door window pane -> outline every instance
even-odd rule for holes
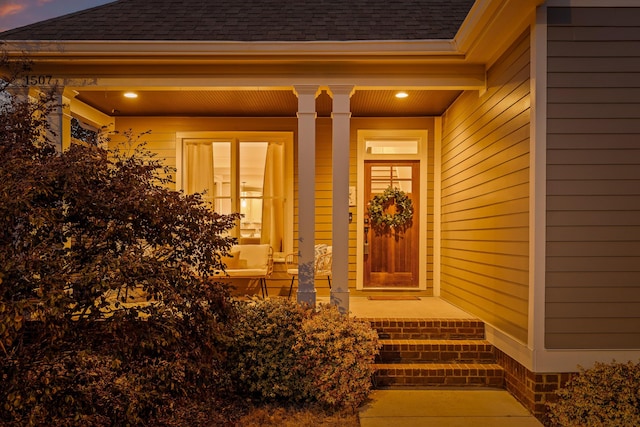
[[[371,180],[374,181],[385,180],[389,180],[391,177],[391,170],[389,166],[373,166],[371,169]]]
[[[371,183],[371,190],[373,194],[379,194],[383,193],[385,189],[389,187],[391,185],[391,181],[377,181]]]
[[[390,186],[397,188],[407,193],[412,193],[412,176],[413,170],[412,166],[390,165],[381,165],[379,166],[372,166],[370,174],[370,183],[372,194],[379,194],[381,193]]]
[[[410,194],[412,193],[412,182],[410,181],[399,181],[394,183],[394,187],[399,189],[405,193]]]
[[[392,168],[392,176],[394,180],[410,180],[412,177],[412,167],[410,166],[396,166]]]

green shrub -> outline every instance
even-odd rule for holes
[[[377,334],[368,324],[340,314],[335,307],[321,306],[316,311],[287,300],[252,300],[239,307],[239,319],[233,332],[234,340],[229,353],[230,372],[238,387],[239,392],[261,401],[315,402],[329,408],[356,408],[365,400],[370,392],[373,360],[379,349]]]
[[[310,310],[292,301],[279,299],[271,299],[261,300],[255,299],[247,303],[239,303],[238,317],[233,327],[233,342],[229,351],[230,373],[235,380],[240,394],[248,395],[261,401],[282,400],[294,400],[300,396],[300,386],[296,372],[297,357],[293,349],[303,320],[309,315]]]
[[[317,312],[304,320],[294,348],[298,359],[297,369],[303,389],[303,394],[327,407],[347,407],[355,410],[367,397],[372,385],[371,379],[374,372],[373,364],[375,356],[379,352],[378,336],[368,323],[362,322],[341,314],[336,307],[322,305]]]
[[[558,426],[603,427],[624,427],[640,425],[640,364],[635,364],[631,361],[627,363],[596,363],[592,369],[582,369],[580,374],[571,379],[564,388],[559,389],[556,393],[558,402],[548,404],[549,411],[548,416],[551,423]]]

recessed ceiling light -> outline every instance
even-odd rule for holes
[[[134,92],[127,92],[123,95],[127,98],[131,98],[131,99],[139,97],[138,96],[138,94]]]
[[[396,98],[407,98],[408,96],[408,94],[407,93],[402,91],[403,92],[399,92],[395,94]]]

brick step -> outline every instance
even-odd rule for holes
[[[393,387],[481,387],[504,388],[504,369],[496,364],[468,363],[446,363],[438,364],[432,363],[430,364],[375,364],[376,371],[374,375],[374,383],[376,388]]]
[[[376,362],[381,363],[416,363],[439,362],[478,363],[495,363],[495,357],[493,345],[486,341],[481,340],[400,340],[380,340],[382,347],[378,356]]]
[[[380,339],[484,339],[484,323],[476,319],[397,319],[370,319],[369,321],[373,328],[377,330],[379,335]]]

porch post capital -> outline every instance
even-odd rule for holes
[[[350,102],[351,97],[355,91],[355,85],[329,85],[329,94],[332,98],[332,117],[335,119],[342,115],[344,119],[348,119],[351,117]]]
[[[293,88],[294,93],[298,98],[298,118],[302,114],[308,114],[312,113],[316,116],[315,100],[321,92],[319,85],[295,85]]]
[[[294,93],[297,97],[301,98],[301,95],[313,95],[315,99],[321,92],[320,87],[320,85],[294,85],[293,87]]]
[[[349,99],[355,92],[355,85],[328,85],[329,90],[328,93],[331,97],[335,99],[335,97],[341,95],[346,95]],[[334,110],[335,112],[335,107]]]

